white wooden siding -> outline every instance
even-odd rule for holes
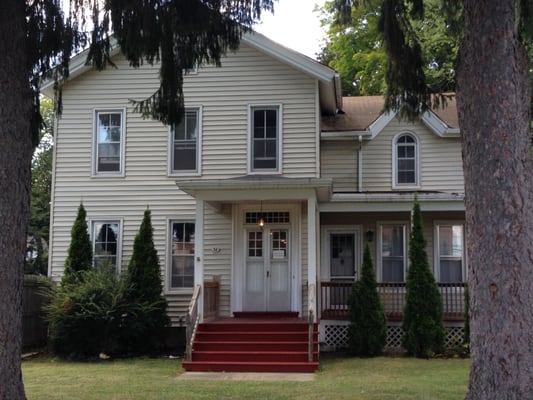
[[[332,178],[333,182],[333,192],[356,192],[358,189],[357,185],[358,171],[358,159],[357,148],[359,144],[354,140],[344,141],[322,141],[320,149],[321,157],[320,155],[321,178]]]
[[[420,148],[420,190],[464,193],[464,179],[462,169],[460,138],[442,138],[436,135],[420,122],[410,123],[394,118],[372,141],[363,141],[363,191],[392,191],[392,155],[393,137],[402,132],[412,132],[418,136]]]
[[[130,99],[141,100],[151,95],[159,85],[158,68],[146,65],[138,69],[131,69],[121,55],[114,59],[118,69],[109,68],[102,72],[90,71],[65,84],[63,95],[63,116],[58,122],[52,222],[50,269],[55,280],[60,280],[70,240],[70,232],[79,204],[83,201],[89,219],[121,219],[123,223],[121,264],[126,267],[131,255],[133,242],[146,208],[151,209],[155,243],[164,276],[168,276],[168,219],[194,220],[196,208],[194,199],[177,189],[176,182],[180,177],[168,177],[168,146],[169,128],[156,121],[144,120],[133,109]],[[202,176],[198,179],[220,179],[245,175],[247,170],[248,104],[283,104],[283,175],[289,177],[316,177],[317,170],[316,81],[246,45],[242,45],[238,52],[229,54],[222,61],[223,68],[206,67],[186,77],[184,88],[187,106],[201,105],[203,109],[202,156]],[[125,177],[92,177],[94,109],[125,108]],[[222,312],[229,313],[229,300],[231,261],[231,243],[228,231],[232,215],[215,213],[208,209],[206,216],[205,267],[206,277],[222,275]],[[172,324],[179,325],[186,311],[193,289],[167,293]],[[221,247],[221,254],[212,254],[212,247]]]
[[[215,211],[210,206],[205,206],[204,241],[204,280],[210,280],[215,277],[219,277],[220,301],[219,316],[230,316],[231,283],[232,261],[232,216],[231,207],[226,207],[221,211]]]

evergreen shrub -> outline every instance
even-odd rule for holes
[[[441,296],[433,274],[430,268],[426,251],[426,242],[423,231],[423,223],[418,199],[415,195],[413,210],[413,218],[409,246],[409,256],[410,262],[406,285],[406,301],[404,309],[404,316],[402,326],[404,333],[402,344],[410,355],[418,357],[428,357],[444,352],[445,331],[442,319],[443,315]]]
[[[128,292],[127,296],[132,301],[145,302],[153,306],[151,311],[143,319],[144,329],[143,335],[129,338],[131,341],[130,346],[144,352],[156,350],[163,341],[163,335],[165,327],[169,325],[169,319],[167,315],[167,302],[162,293],[163,288],[159,260],[153,239],[153,230],[150,211],[146,209],[139,231],[134,240],[133,253],[127,270]]]
[[[386,316],[377,289],[377,284],[369,246],[367,243],[364,252],[362,271],[360,280],[354,283],[349,301],[350,311],[350,325],[348,329],[348,337],[349,351],[354,355],[369,357],[381,354],[386,342]]]
[[[63,277],[62,278],[62,284],[65,283],[74,282],[78,280],[78,272],[90,270],[92,268],[93,258],[92,243],[89,235],[86,217],[86,210],[81,202],[71,232],[71,241],[68,250]]]

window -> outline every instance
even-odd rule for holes
[[[402,224],[385,224],[380,226],[380,244],[381,250],[379,253],[381,264],[381,278],[383,282],[402,282],[405,280],[406,254],[406,225]]]
[[[415,136],[411,134],[400,134],[394,142],[394,187],[414,187],[418,186],[418,142]]]
[[[251,172],[280,172],[281,137],[280,110],[280,106],[270,106],[266,107],[260,106],[255,106],[250,108],[250,128],[251,132],[250,155],[250,168]]]
[[[187,108],[182,121],[171,129],[171,173],[176,174],[195,174],[199,172],[200,154],[200,108]]]
[[[110,111],[95,111],[95,127],[94,174],[99,175],[123,175],[123,169],[124,115],[124,110],[114,110]]]
[[[116,271],[118,270],[119,262],[120,227],[120,221],[93,221],[92,224],[93,252],[93,262],[96,269],[104,266],[108,266],[112,268]]]
[[[356,266],[355,265],[355,235],[347,233],[331,233],[330,238],[330,276],[331,280],[354,280]]]
[[[437,252],[437,259],[436,261],[438,269],[437,273],[439,282],[453,282],[455,283],[464,281],[464,230],[462,224],[440,224],[436,226]]]
[[[193,287],[194,281],[194,254],[195,250],[194,246],[195,224],[188,222],[171,222],[171,254],[170,289],[183,288],[189,288]]]

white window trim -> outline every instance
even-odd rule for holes
[[[125,177],[125,157],[126,125],[126,114],[127,116],[126,108],[93,108],[92,146],[91,176],[97,178],[108,177]],[[97,162],[98,154],[98,134],[97,129],[98,125],[97,118],[99,113],[121,113],[121,129],[120,152],[119,172],[106,172],[108,171],[101,172],[97,171],[98,160]]]
[[[404,228],[404,270],[403,272],[404,278],[403,282],[406,282],[408,269],[409,257],[408,250],[409,252],[409,239],[411,223],[408,221],[400,220],[398,221],[378,221],[377,224],[376,252],[376,269],[377,273],[376,276],[378,282],[383,282],[382,247],[382,230],[383,226],[388,225],[402,225]]]
[[[282,149],[283,137],[283,133],[282,129],[283,123],[283,107],[282,103],[269,103],[267,104],[262,103],[258,104],[248,104],[248,130],[247,135],[248,141],[247,152],[248,156],[247,158],[248,162],[247,171],[249,175],[259,175],[280,174],[282,173],[283,157]],[[257,108],[262,109],[272,109],[277,108],[278,114],[278,144],[277,148],[278,156],[276,169],[254,170],[253,167],[253,142],[252,138],[253,130],[252,122],[253,110]]]
[[[203,123],[202,125],[203,117],[203,106],[199,105],[193,105],[185,107],[185,110],[198,110],[198,137],[197,141],[196,164],[197,167],[195,171],[177,171],[173,170],[173,153],[174,147],[173,134],[173,130],[172,126],[169,126],[168,131],[168,153],[167,157],[168,163],[168,177],[187,176],[201,176],[202,172],[202,133]]]
[[[420,138],[414,132],[408,131],[402,131],[394,136],[392,140],[392,189],[420,189],[420,167],[421,163],[420,158],[421,150],[420,152],[421,143]],[[415,139],[415,158],[415,184],[401,184],[397,182],[397,141],[400,137],[405,135],[409,135]]]
[[[123,217],[115,217],[111,216],[107,217],[93,217],[88,220],[90,231],[90,237],[93,254],[93,260],[92,265],[94,269],[94,247],[95,249],[94,224],[97,223],[119,223],[119,239],[117,242],[117,253],[116,270],[117,274],[120,274],[122,270],[122,253],[123,231]]]
[[[196,221],[194,217],[190,218],[176,217],[171,217],[166,219],[166,227],[167,225],[166,234],[167,238],[166,239],[167,248],[165,253],[166,257],[164,280],[164,293],[169,294],[192,294],[194,287],[194,282],[192,287],[178,287],[174,288],[171,286],[172,280],[172,223],[191,223],[195,224],[195,235],[196,237],[197,230]],[[193,256],[193,260],[196,256],[196,248],[195,249],[195,253]],[[195,263],[195,269],[196,267],[196,261]]]
[[[322,280],[331,281],[331,266],[329,265],[330,261],[331,242],[330,237],[332,233],[339,234],[354,234],[356,242],[355,245],[358,246],[359,254],[354,254],[354,258],[356,273],[355,277],[358,281],[361,276],[362,261],[364,248],[363,235],[363,229],[362,225],[328,225],[321,228],[321,264],[324,268],[321,268],[320,277]]]
[[[440,250],[439,244],[440,239],[439,236],[439,226],[444,225],[461,225],[463,228],[463,233],[462,242],[463,240],[462,268],[463,282],[467,282],[468,276],[467,260],[468,260],[467,254],[466,239],[466,225],[464,220],[434,220],[434,241],[433,245],[434,251],[434,276],[436,281],[440,283]]]

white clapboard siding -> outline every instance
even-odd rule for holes
[[[50,271],[55,280],[60,280],[70,240],[70,232],[80,201],[84,204],[89,220],[121,220],[121,267],[125,268],[131,257],[133,241],[146,208],[151,209],[155,244],[159,255],[172,322],[176,326],[182,322],[193,290],[167,291],[169,219],[195,221],[196,201],[178,189],[175,181],[192,178],[168,176],[168,158],[169,128],[156,121],[145,120],[134,111],[130,99],[141,100],[151,95],[159,85],[157,66],[144,65],[138,69],[132,69],[121,55],[114,58],[117,68],[108,68],[101,72],[89,71],[66,83],[63,93],[63,115],[58,122],[52,218]],[[280,105],[283,111],[282,122],[283,175],[289,177],[316,177],[317,130],[316,121],[317,81],[244,44],[237,52],[230,52],[222,61],[222,68],[209,66],[201,67],[198,73],[186,76],[184,88],[186,106],[200,106],[202,110],[202,175],[193,179],[220,179],[246,175],[248,170],[248,109],[250,105]],[[92,177],[94,113],[96,109],[125,109],[125,144],[124,175],[115,177]],[[231,214],[218,214],[206,207],[205,266],[206,277],[221,275],[221,312],[230,313],[231,240],[228,229],[231,225]],[[212,248],[221,248],[220,253],[214,254]]]
[[[409,123],[395,118],[372,140],[363,142],[363,191],[390,191],[392,187],[392,176],[393,138],[398,134],[404,132],[412,132],[418,137],[420,144],[420,190],[464,193],[464,179],[462,169],[460,138],[443,138],[436,135],[420,122]]]
[[[204,280],[219,279],[219,296],[220,302],[219,307],[219,315],[224,316],[230,316],[230,304],[232,263],[232,215],[230,207],[225,207],[222,212],[217,212],[208,206],[205,207],[204,242]]]
[[[350,141],[321,141],[320,155],[321,177],[326,178],[332,178],[333,182],[333,192],[357,192],[358,165],[357,154],[357,144],[354,139]]]

